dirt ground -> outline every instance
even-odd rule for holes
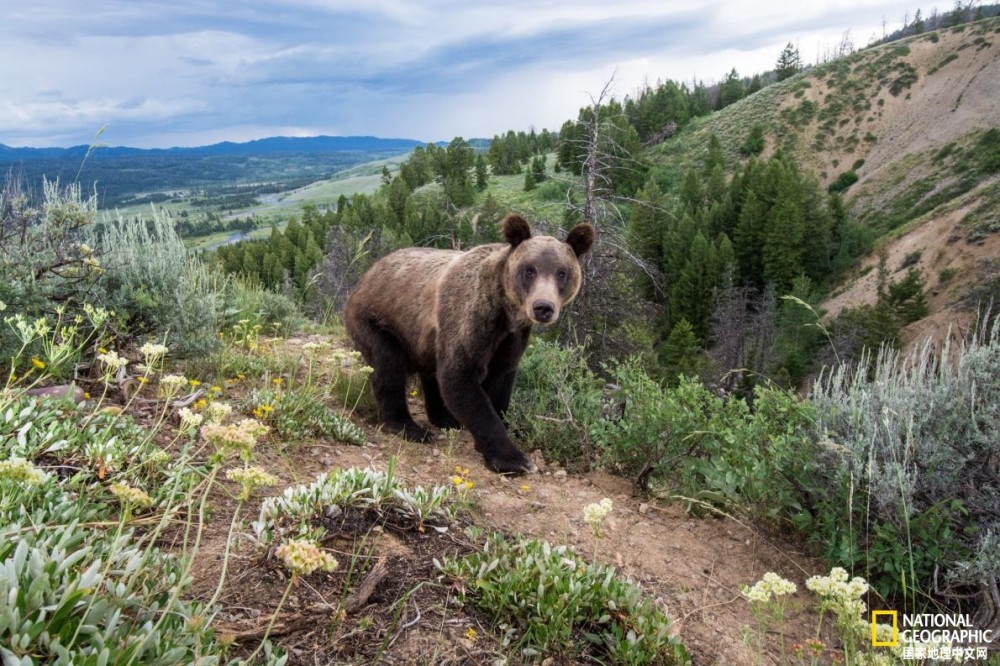
[[[799,587],[784,633],[788,645],[814,636],[817,621],[803,587],[807,576],[826,572],[797,547],[768,538],[754,527],[725,516],[691,517],[679,506],[636,495],[629,481],[600,471],[575,475],[545,462],[539,451],[531,454],[541,471],[524,477],[505,478],[487,471],[468,433],[421,446],[378,431],[370,422],[354,418],[366,431],[367,444],[360,447],[332,441],[287,442],[256,450],[257,462],[280,477],[281,484],[270,492],[277,495],[286,486],[311,482],[321,471],[360,466],[384,470],[395,457],[395,476],[409,486],[447,484],[458,466],[475,485],[469,492],[470,510],[453,526],[428,527],[424,532],[390,525],[366,515],[339,516],[329,522],[325,545],[342,564],[334,574],[312,574],[293,586],[276,619],[273,615],[289,582],[283,569],[254,543],[248,522],[257,518],[261,497],[245,506],[238,522],[226,580],[218,600],[222,609],[214,621],[219,636],[235,642],[234,650],[246,652],[257,646],[273,619],[270,637],[290,654],[290,664],[495,664],[508,655],[497,639],[498,631],[473,608],[459,605],[452,584],[435,568],[434,559],[468,553],[476,547],[467,527],[474,524],[480,533],[496,530],[572,546],[589,559],[594,554],[594,536],[583,519],[583,506],[608,497],[614,504],[597,547],[597,558],[640,585],[666,611],[696,665],[756,663],[757,649],[744,642],[744,628],[754,626],[748,603],[740,595],[740,585],[753,583],[770,570],[794,581]],[[212,497],[212,518],[205,531],[196,569],[195,596],[208,600],[218,582],[235,501],[221,492]],[[781,663],[775,635],[764,648],[765,663]],[[411,397],[411,408],[418,421],[423,420],[422,405]],[[305,338],[287,342],[292,353]]]

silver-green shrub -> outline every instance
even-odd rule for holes
[[[883,594],[902,593],[907,586],[954,597],[974,591],[984,595],[995,594],[998,577],[997,538],[1000,528],[1000,328],[996,326],[969,340],[937,350],[930,342],[904,356],[889,349],[855,367],[840,366],[823,374],[813,387],[812,399],[817,408],[818,437],[828,474],[825,483],[814,491],[827,510],[815,513],[820,521],[829,521],[830,543],[838,548],[829,554],[847,564],[866,565],[869,577]],[[849,542],[831,537],[849,525]]]
[[[130,332],[137,331],[159,336],[169,332],[172,352],[181,356],[203,355],[218,346],[217,332],[222,326],[228,280],[188,254],[169,217],[154,212],[151,220],[116,218],[105,222],[89,241],[101,248],[110,308],[128,318]]]

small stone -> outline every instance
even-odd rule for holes
[[[638,508],[640,514],[644,515],[648,512],[650,507],[648,503],[640,503],[639,508],[639,510]]]
[[[432,451],[432,456],[437,457],[439,457],[441,453],[439,449],[435,448],[433,448]]]
[[[560,482],[565,482],[567,478],[567,473],[564,469],[560,469],[553,472],[553,478]]]

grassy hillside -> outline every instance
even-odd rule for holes
[[[953,321],[956,310],[971,311],[971,305],[990,291],[983,283],[996,283],[1000,200],[1000,105],[1000,19],[992,18],[865,50],[838,61],[820,65],[787,80],[768,87],[708,117],[696,121],[676,137],[649,150],[646,156],[680,185],[684,171],[704,161],[709,137],[715,133],[732,163],[742,160],[739,149],[755,125],[760,125],[765,135],[764,157],[783,150],[828,186],[843,192],[853,217],[885,240],[889,271],[918,266],[931,289],[931,320]],[[875,300],[875,256],[861,263],[825,306],[833,314],[846,306]],[[911,327],[912,332],[929,330],[926,323]]]

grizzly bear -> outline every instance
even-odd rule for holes
[[[581,285],[580,257],[590,250],[596,236],[592,224],[577,224],[562,242],[550,236],[532,236],[526,220],[512,213],[501,222],[504,243],[487,244],[463,251],[416,248],[402,249],[379,260],[366,272],[344,306],[346,330],[373,371],[370,381],[384,428],[413,441],[429,441],[433,434],[415,422],[408,409],[405,396],[407,374],[420,375],[428,421],[439,428],[467,427],[488,467],[499,473],[522,473],[533,469],[529,459],[511,442],[502,419],[510,403],[516,369],[534,324],[555,323],[562,308],[573,300]]]

